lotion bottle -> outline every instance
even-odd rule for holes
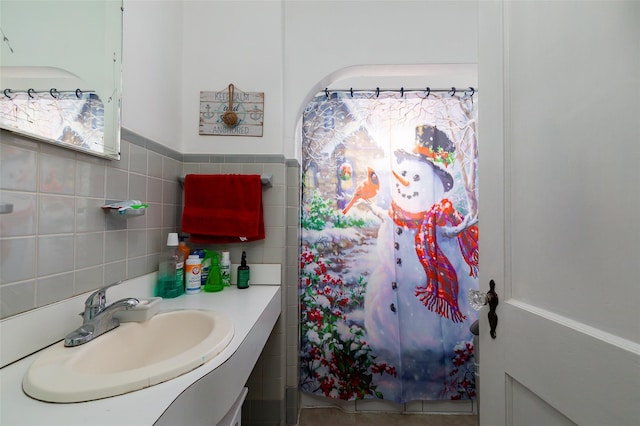
[[[221,274],[222,282],[224,286],[230,286],[231,282],[231,270],[230,253],[227,251],[222,251],[222,258],[220,262],[220,270]]]
[[[238,271],[237,284],[238,289],[245,289],[249,287],[250,283],[250,268],[247,264],[246,257],[246,253],[244,250],[242,253],[241,264],[238,268],[237,273]]]

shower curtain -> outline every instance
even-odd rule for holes
[[[401,403],[413,400],[472,399],[475,395],[473,337],[468,328],[478,316],[468,303],[467,292],[478,287],[478,209],[476,116],[477,96],[472,93],[403,91],[324,92],[314,98],[303,113],[302,162],[303,175],[299,296],[301,315],[300,389],[309,393],[347,400],[375,397]]]

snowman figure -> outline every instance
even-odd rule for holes
[[[466,222],[445,196],[455,185],[450,171],[455,146],[442,130],[427,124],[416,127],[415,147],[411,152],[397,149],[391,176],[391,201],[389,211],[379,229],[377,243],[379,266],[371,275],[365,297],[365,324],[367,339],[377,363],[394,366],[398,374],[396,378],[389,375],[375,376],[374,383],[385,398],[399,402],[421,399],[439,399],[451,365],[450,361],[454,346],[462,341],[469,340],[469,326],[475,319],[475,312],[470,307],[467,300],[468,289],[477,288],[477,226],[466,226]]]

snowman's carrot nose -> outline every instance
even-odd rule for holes
[[[399,175],[394,171],[392,171],[393,174],[396,179],[404,186],[409,186],[410,182],[403,177]]]

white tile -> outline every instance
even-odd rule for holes
[[[283,207],[285,203],[285,187],[281,185],[275,185],[271,187],[263,187],[262,200],[264,206],[278,206]]]
[[[52,275],[45,277],[38,277],[36,285],[36,304],[38,307],[69,298],[73,295],[74,281],[74,275],[72,271],[64,274]]]
[[[162,159],[163,157],[159,154],[152,151],[148,151],[148,175],[157,178],[162,178]]]
[[[107,170],[107,181],[105,198],[111,200],[124,200],[128,199],[128,171],[110,167]]]
[[[101,265],[84,269],[76,269],[74,275],[74,294],[76,295],[91,291],[103,286],[103,272],[104,268],[102,263]]]
[[[163,179],[178,182],[178,178],[181,174],[179,165],[178,161],[168,157],[163,157],[163,171],[162,175]]]
[[[220,174],[221,172],[221,165],[218,163],[200,163],[200,173],[205,174]]]
[[[119,261],[119,262],[104,264],[104,280],[105,284],[109,284],[126,279],[126,261]]]
[[[147,149],[143,148],[134,144],[130,144],[129,149],[129,171],[140,173],[146,175],[148,170],[147,163]]]
[[[72,271],[74,268],[74,239],[73,235],[61,235],[57,236],[38,236],[37,263],[37,272],[39,277]]]
[[[36,191],[37,187],[36,183],[37,169],[37,154],[35,151],[2,143],[0,146],[0,187],[4,189],[10,189],[26,191]],[[5,133],[2,134],[4,139]]]
[[[0,239],[0,251],[2,255],[0,258],[0,284],[31,279],[35,277],[35,264],[36,242],[34,237],[20,238]]]
[[[128,199],[139,200],[143,202],[143,204],[146,200],[147,194],[147,176],[134,173],[129,173],[129,192]]]
[[[146,230],[127,230],[127,258],[137,257],[146,255]]]
[[[281,206],[264,206],[264,220],[265,226],[278,227],[285,227],[285,212]]]
[[[41,192],[72,195],[75,193],[75,182],[76,178],[75,169],[75,159],[62,156],[41,153],[39,159],[39,188]]]
[[[76,259],[75,268],[80,269],[98,265],[104,263],[104,232],[96,232],[94,233],[90,233],[76,234],[75,238],[76,248]]]
[[[119,231],[107,231],[105,234],[105,262],[111,262],[125,259],[127,255],[126,251],[127,249],[127,230],[121,230]]]
[[[104,204],[104,200],[84,197],[76,197],[75,203],[76,213],[75,219],[76,223],[76,232],[82,232],[103,231],[105,228],[105,214],[101,208]]]
[[[13,205],[13,211],[9,214],[5,214],[0,217],[0,237],[25,236],[35,234],[36,230],[37,211],[36,208],[36,193],[30,193],[7,191],[0,191],[0,202]]]
[[[127,279],[138,277],[144,275],[146,272],[146,255],[141,257],[129,258],[127,260]]]
[[[0,318],[6,318],[13,315],[35,308],[35,280],[29,280],[31,281],[26,281],[0,286]]]
[[[147,195],[145,199],[147,203],[152,202],[162,202],[163,193],[162,190],[162,180],[156,178],[148,177],[147,184]]]
[[[88,162],[78,161],[76,164],[76,195],[86,196],[98,198],[104,197],[105,193],[106,177],[106,166],[94,164]]]
[[[38,211],[38,234],[51,234],[70,233],[74,231],[75,215],[75,198],[70,196],[50,195],[42,194],[40,197]]]

